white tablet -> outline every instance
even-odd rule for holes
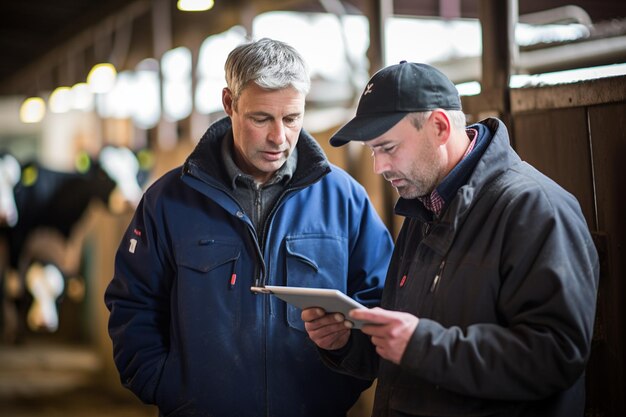
[[[365,323],[360,321],[349,319],[348,312],[353,309],[367,308],[340,291],[335,289],[328,289],[303,287],[271,286],[268,285],[263,287],[251,287],[251,291],[258,293],[272,294],[286,302],[302,309],[313,307],[318,307],[322,308],[328,313],[340,312],[346,319],[353,323],[353,328],[360,328]]]

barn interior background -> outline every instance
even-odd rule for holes
[[[191,12],[179,9],[179,2],[164,0],[35,0],[26,2],[4,2],[0,7],[0,214],[3,221],[0,254],[3,304],[0,352],[0,409],[12,416],[51,415],[101,415],[133,415],[154,415],[153,408],[138,405],[120,386],[112,363],[102,293],[112,274],[112,257],[141,191],[165,171],[180,164],[210,123],[222,116],[220,92],[224,85],[223,64],[227,52],[247,37],[271,37],[284,40],[303,52],[312,68],[313,86],[307,101],[305,128],[316,137],[331,159],[363,183],[391,231],[397,233],[401,221],[392,212],[396,192],[372,172],[370,154],[359,145],[335,149],[326,145],[331,134],[354,114],[354,106],[367,78],[381,67],[404,59],[430,63],[442,69],[458,86],[470,122],[495,114],[512,129],[514,145],[520,154],[579,198],[602,259],[601,283],[593,353],[588,369],[587,416],[620,416],[625,414],[626,371],[624,342],[626,261],[623,253],[626,234],[624,184],[626,174],[620,157],[626,153],[626,2],[614,0],[561,1],[431,0],[299,0],[217,0],[209,10]],[[372,394],[369,390],[351,412],[352,417],[368,415]],[[16,189],[14,206],[7,197]]]

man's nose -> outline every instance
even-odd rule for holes
[[[374,154],[373,159],[374,159],[373,164],[373,168],[375,173],[380,175],[387,171],[388,171],[388,164],[387,160],[383,156]]]
[[[268,135],[268,140],[276,144],[280,144],[284,143],[286,139],[285,130],[284,126],[283,126],[282,122],[278,121],[278,122],[272,124],[270,131]]]

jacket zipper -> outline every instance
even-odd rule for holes
[[[257,247],[258,246],[263,260],[269,228],[272,222],[276,212],[279,206],[282,205],[284,199],[287,194],[294,192],[307,187],[309,185],[304,185],[285,189],[281,194],[272,208],[272,209],[268,215],[262,232],[258,237]],[[255,281],[255,286],[264,286],[268,283],[266,277],[269,271],[266,270],[266,273],[264,277],[258,277]]]
[[[282,204],[283,200],[288,193],[297,191],[306,188],[319,181],[331,171],[328,168],[325,173],[314,180],[301,185],[285,189],[277,200],[268,216],[267,220],[261,235],[255,232],[253,226],[247,226],[253,238],[258,253],[260,257],[261,267],[259,274],[255,276],[254,280],[255,286],[265,286],[269,273],[264,258],[265,242],[270,225],[279,205]],[[207,184],[223,191],[230,196],[230,191],[220,184],[213,181],[208,181],[191,172],[191,170],[186,164],[185,169],[185,173],[190,176],[197,178]],[[266,391],[265,394],[266,413],[269,415],[269,394],[267,390],[268,379],[267,366],[265,366]],[[265,364],[267,364],[267,331],[264,331],[264,346]],[[268,299],[265,296],[265,301]]]
[[[446,259],[444,258],[440,264],[438,271],[434,278],[430,288],[430,292],[433,293],[436,291],[440,283],[445,265],[446,263]]]

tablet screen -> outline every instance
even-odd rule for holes
[[[353,309],[362,308],[367,308],[340,291],[335,289],[327,289],[302,287],[268,286],[261,287],[251,287],[252,292],[271,294],[290,304],[302,309],[313,307],[318,307],[322,308],[328,313],[340,312],[345,318],[353,323],[355,328],[361,328],[363,323],[359,321],[349,319],[348,312]]]

